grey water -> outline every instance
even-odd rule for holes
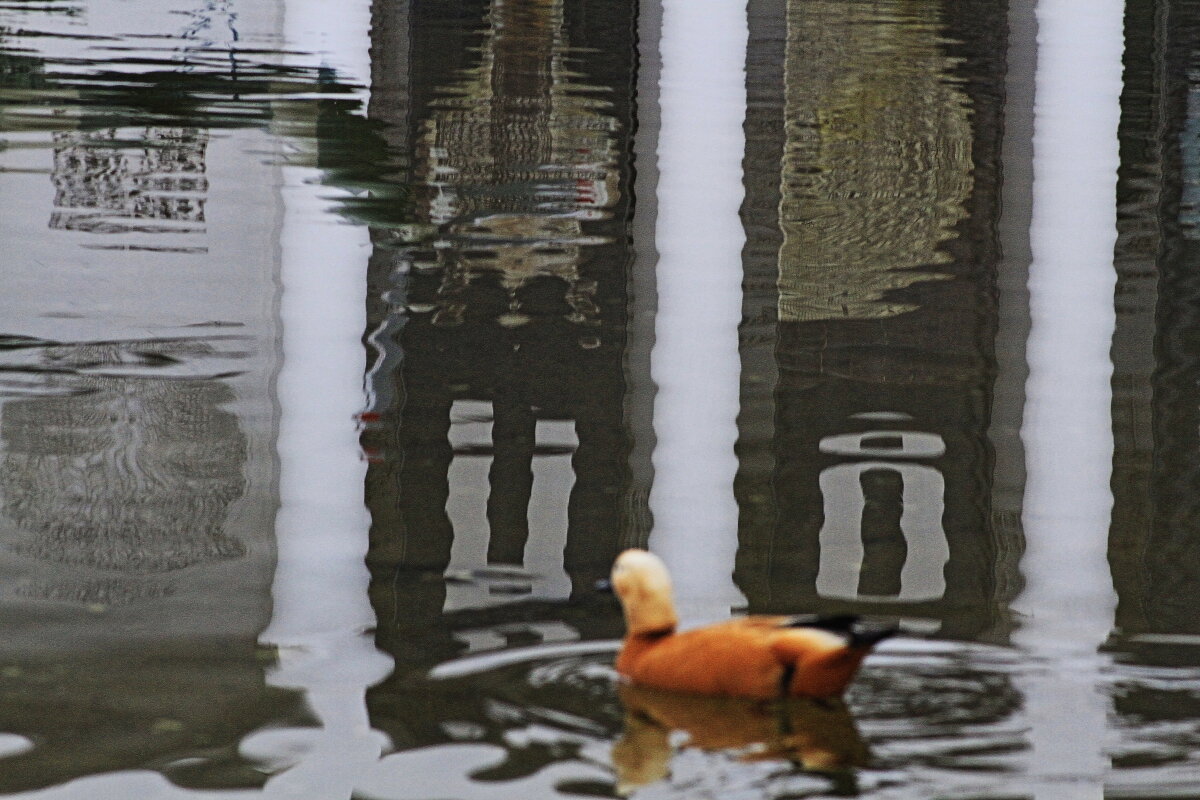
[[[750,0],[749,4],[559,0],[12,0],[0,3],[0,795],[27,798],[819,798],[1178,798],[1200,796],[1200,278],[1200,4],[1191,0]],[[623,625],[614,600],[594,590],[618,551],[648,545],[670,561],[690,621],[748,613],[854,612],[897,621],[905,631],[870,657],[844,702],[776,711],[699,699],[680,706],[621,687],[611,666]],[[691,722],[673,732],[646,722],[668,711]]]

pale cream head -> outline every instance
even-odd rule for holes
[[[628,635],[669,632],[674,629],[678,621],[673,602],[671,580],[665,565],[659,557],[644,550],[633,549],[622,552],[615,561],[611,576],[612,587],[623,605]]]

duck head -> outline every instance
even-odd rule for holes
[[[632,549],[622,552],[615,561],[611,576],[612,588],[622,603],[627,629],[627,636],[671,633],[675,628],[678,621],[672,597],[672,585],[666,566],[659,557],[645,550]]]

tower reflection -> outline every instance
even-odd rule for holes
[[[1195,390],[1200,371],[1197,264],[1196,199],[1200,178],[1200,152],[1196,145],[1200,121],[1200,85],[1195,72],[1200,12],[1193,3],[1162,1],[1127,5],[1125,21],[1126,53],[1120,131],[1122,160],[1118,188],[1116,323],[1113,345],[1113,509],[1109,540],[1109,562],[1117,595],[1116,634],[1108,644],[1122,667],[1113,691],[1114,726],[1121,731],[1121,746],[1112,754],[1117,783],[1165,785],[1172,780],[1192,782],[1198,744],[1193,733],[1181,733],[1200,708],[1186,671],[1168,669],[1200,664],[1196,532],[1200,509],[1197,499],[1200,416]]]
[[[275,553],[270,530],[278,495],[270,448],[273,320],[256,315],[255,299],[274,292],[270,246],[271,225],[232,209],[271,207],[270,167],[211,137],[208,121],[199,115],[111,127],[88,119],[35,130],[20,162],[30,167],[5,172],[7,211],[5,230],[12,261],[8,284],[0,407],[0,564],[8,588],[0,605],[5,685],[0,728],[30,740],[34,746],[3,761],[0,791],[25,791],[102,773],[152,768],[181,785],[260,785],[266,777],[237,750],[244,736],[271,721],[305,714],[296,693],[270,687],[264,673],[272,658],[256,641],[270,614],[269,588]],[[170,80],[169,75],[126,73],[128,110]],[[62,87],[58,63],[28,57],[27,70],[48,87]],[[69,95],[80,107],[103,101],[85,80]],[[249,178],[243,187],[208,178],[238,170]],[[205,216],[211,200],[221,209],[211,231]],[[13,88],[7,69],[0,84]]]
[[[751,99],[748,126],[746,292],[742,334],[743,386],[737,491],[741,508],[738,582],[755,610],[848,609],[925,618],[926,627],[959,636],[1002,636],[1013,580],[1020,533],[997,523],[991,512],[993,450],[988,431],[995,371],[998,169],[1005,27],[994,5],[824,2],[759,2],[752,9],[751,87],[775,86],[773,95]],[[959,71],[968,52],[977,70],[970,81]]]
[[[396,659],[396,673],[368,696],[374,723],[401,745],[444,738],[429,707],[412,684],[417,672],[449,657],[516,642],[552,641],[609,634],[616,615],[592,613],[587,599],[595,579],[607,574],[620,544],[628,483],[623,361],[626,314],[631,115],[633,13],[626,3],[567,4],[557,0],[522,0],[457,6],[422,2],[376,12],[374,95],[391,99],[372,106],[372,116],[384,125],[395,167],[413,183],[399,225],[375,228],[369,278],[370,406],[364,417],[363,445],[368,455],[367,502],[372,514],[370,562],[378,644]],[[460,712],[490,727],[482,705]]]

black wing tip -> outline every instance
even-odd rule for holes
[[[878,623],[858,629],[852,629],[850,633],[851,646],[869,648],[883,640],[891,637],[899,633],[899,627],[889,624]]]
[[[881,641],[899,633],[899,627],[892,623],[867,621],[858,615],[850,614],[841,614],[837,615],[800,615],[789,618],[785,625],[789,627],[810,627],[845,635],[852,647],[871,647]]]
[[[838,633],[850,633],[855,625],[862,619],[856,614],[828,615],[806,614],[791,617],[784,623],[786,627],[807,627],[820,629]]]

